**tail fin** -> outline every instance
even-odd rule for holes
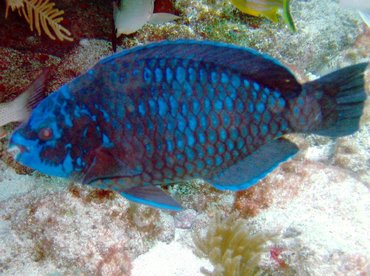
[[[338,137],[352,134],[358,130],[360,118],[363,112],[364,102],[366,98],[364,79],[364,73],[369,63],[361,63],[355,65],[349,66],[329,74],[317,80],[304,84],[303,90],[314,96],[320,105],[321,111],[321,123],[316,129],[311,132],[325,136]]]
[[[26,120],[32,110],[45,96],[45,83],[48,75],[49,69],[44,69],[42,73],[31,83],[25,91],[11,102],[4,103],[0,103],[0,127],[5,125],[11,122],[18,122]]]

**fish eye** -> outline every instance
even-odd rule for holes
[[[44,141],[50,140],[53,136],[53,132],[51,128],[47,127],[40,129],[39,133],[38,134],[39,138]]]

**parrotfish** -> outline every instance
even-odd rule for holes
[[[181,18],[175,15],[167,13],[153,13],[154,9],[154,0],[122,0],[119,7],[114,3],[114,20],[117,31],[116,35],[118,37],[122,34],[130,34],[135,32],[142,28],[146,23],[153,24],[160,24],[175,20]]]
[[[283,14],[283,18],[286,23],[291,31],[295,32],[296,30],[290,11],[290,0],[231,0],[232,4],[241,11],[247,14],[255,16],[263,16],[269,19],[274,22],[278,22],[278,18],[277,16],[279,11],[282,10]]]
[[[300,84],[289,70],[278,61],[254,50],[216,42],[179,40],[155,43],[126,50],[107,57],[99,62],[84,74],[64,85],[44,99],[34,108],[29,118],[13,132],[10,142],[10,150],[18,162],[48,175],[68,178],[78,182],[116,191],[130,200],[156,207],[174,210],[182,209],[180,205],[164,191],[159,186],[202,178],[220,190],[239,191],[252,186],[282,163],[291,158],[298,152],[298,147],[283,136],[289,133],[312,133],[333,137],[349,135],[358,130],[366,95],[364,88],[364,72],[368,64],[362,63],[344,68],[310,82]]]

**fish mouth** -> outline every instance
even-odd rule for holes
[[[25,146],[19,145],[10,145],[7,151],[11,156],[12,154],[13,159],[17,160],[18,157],[19,159],[20,154],[25,153],[23,152],[28,152],[27,148]]]

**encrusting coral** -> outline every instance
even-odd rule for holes
[[[259,233],[253,234],[253,229],[246,224],[246,220],[238,219],[238,214],[234,213],[224,220],[218,214],[211,223],[205,236],[203,236],[198,232],[193,233],[193,240],[197,248],[195,253],[202,257],[207,256],[215,267],[212,273],[205,271],[206,274],[217,276],[225,275],[228,276],[251,275],[258,275],[263,271],[259,266],[261,255],[269,251],[265,247],[266,242],[274,240],[275,236],[274,234]]]
[[[73,41],[73,39],[70,32],[59,23],[64,19],[61,15],[63,15],[65,11],[54,8],[55,3],[51,2],[48,0],[6,0],[6,12],[5,16],[7,19],[8,13],[10,7],[13,11],[17,9],[19,14],[24,16],[30,27],[31,31],[35,28],[40,36],[41,34],[41,28],[45,32],[47,36],[53,40],[57,38],[62,41],[65,40],[69,41]],[[56,37],[50,32],[49,25],[55,33]]]
[[[173,217],[158,210],[143,206],[134,206],[106,191],[90,189],[76,184],[65,190],[42,192],[34,190],[20,197],[9,199],[12,203],[0,200],[0,270],[0,274],[17,275],[26,275],[30,274],[45,275],[49,274],[72,275],[129,275],[132,267],[131,261],[138,256],[148,251],[157,240],[168,243],[174,239],[175,230]],[[16,261],[12,256],[17,256],[21,262]],[[4,206],[12,206],[10,209]],[[5,164],[0,172],[5,168]]]

